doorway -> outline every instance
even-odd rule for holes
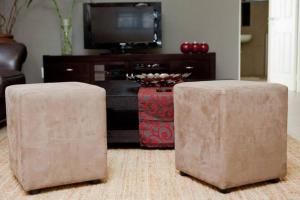
[[[266,81],[268,76],[268,26],[269,4],[269,0],[242,0],[241,5],[242,10],[241,15],[241,79],[243,80],[262,81]]]

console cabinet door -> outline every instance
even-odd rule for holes
[[[209,60],[197,60],[199,61],[191,60],[186,60],[184,61],[176,61],[172,62],[171,67],[171,71],[174,73],[191,73],[187,80],[212,80],[216,78],[213,75],[212,68],[210,65],[210,64]]]
[[[91,79],[92,73],[90,68],[88,64],[82,63],[56,63],[54,64],[49,64],[44,67],[44,76],[45,82],[61,82],[76,81],[90,83],[94,81],[92,80]]]

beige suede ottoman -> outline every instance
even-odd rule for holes
[[[29,84],[9,86],[6,90],[7,122],[7,128],[9,143],[9,147],[10,167],[25,191],[29,191],[49,187],[80,182],[87,181],[105,179],[107,172],[106,106],[106,97],[105,90],[99,87],[87,84],[75,82],[70,82],[66,83]]]
[[[176,168],[183,174],[187,174],[197,178],[215,186],[223,192],[228,192],[228,188],[269,180],[281,178],[285,176],[287,172],[287,111],[288,107],[287,102],[288,91],[286,87],[278,84],[274,84],[259,82],[235,81],[208,81],[204,82],[197,82],[183,83],[176,85],[174,89],[175,123],[175,142]]]

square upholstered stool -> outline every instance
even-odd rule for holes
[[[224,191],[225,190],[234,187],[269,180],[281,178],[286,175],[287,161],[287,99],[288,91],[286,87],[278,84],[274,84],[259,82],[235,81],[208,81],[206,82],[197,82],[183,83],[176,85],[174,90],[175,118],[175,142],[176,168],[183,173],[190,175],[215,186]]]
[[[49,187],[80,182],[105,179],[107,172],[107,150],[106,127],[106,98],[105,90],[99,87],[87,84],[75,82],[59,83],[33,84],[9,86],[6,90],[7,114],[7,126],[9,145],[10,167],[25,191],[29,191]]]

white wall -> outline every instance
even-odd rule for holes
[[[216,52],[217,60],[217,66],[216,73],[218,79],[239,79],[239,57],[240,45],[239,41],[240,25],[240,0],[161,0],[162,4],[163,22],[162,21],[163,35],[163,47],[161,52],[166,53],[178,53],[180,43],[184,41],[205,41],[209,43],[212,51]],[[14,30],[14,34],[17,41],[25,43],[29,51],[29,55],[24,67],[24,71],[28,82],[41,82],[42,55],[46,54],[51,55],[60,53],[60,34],[58,20],[52,8],[51,1],[35,1],[33,5],[19,16],[18,21]],[[83,28],[82,5],[80,2],[76,7],[74,14],[73,29],[74,54],[87,54],[92,52],[83,49]],[[60,0],[59,2],[67,9],[69,0]],[[116,0],[119,2],[127,2],[130,0]],[[109,2],[105,1],[96,0],[92,2]],[[8,4],[12,0],[3,0]],[[87,2],[91,2],[87,0],[80,0]]]

